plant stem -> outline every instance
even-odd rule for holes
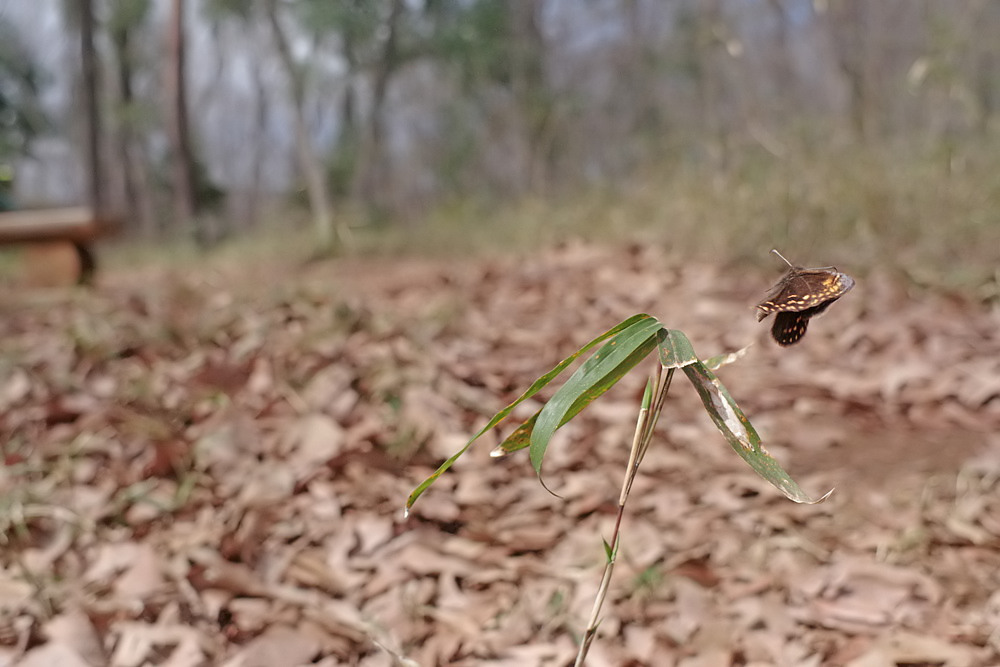
[[[654,427],[658,419],[675,369],[669,368],[665,375],[663,365],[657,365],[647,389],[638,417],[625,476],[619,500],[617,516],[610,543],[604,573],[596,597],[586,632],[580,646],[574,667],[582,667],[597,631],[601,609],[609,588],[612,574],[617,557],[621,526],[626,502],[641,461],[645,454],[651,441]]]

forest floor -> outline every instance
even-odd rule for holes
[[[810,496],[836,490],[820,505],[794,505],[756,475],[728,448],[683,377],[676,380],[626,510],[620,557],[588,665],[727,667],[733,665],[968,666],[1000,664],[1000,311],[956,296],[907,289],[874,272],[812,324],[802,343],[783,349],[772,343],[751,308],[778,276],[737,274],[722,266],[677,263],[653,249],[571,244],[519,261],[342,260],[299,266],[219,266],[112,270],[91,290],[21,292],[0,298],[0,665],[230,666],[351,665],[565,665],[571,662],[599,582],[639,398],[649,366],[643,366],[560,431],[549,450],[544,473],[557,498],[540,487],[524,453],[491,460],[491,433],[424,494],[407,520],[401,511],[408,493],[500,408],[582,343],[636,312],[648,312],[686,333],[703,358],[754,343],[743,358],[718,373],[775,456]]]

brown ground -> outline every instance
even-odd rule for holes
[[[571,246],[520,262],[495,260],[448,265],[414,261],[345,261],[295,269],[264,267],[108,273],[93,292],[32,292],[0,299],[0,436],[6,465],[0,473],[0,664],[49,665],[563,665],[572,659],[596,589],[646,366],[560,431],[546,458],[546,479],[562,500],[540,488],[524,454],[491,460],[492,434],[421,498],[408,521],[400,513],[407,493],[498,409],[580,344],[633,313],[648,312],[688,334],[702,357],[754,343],[745,357],[719,374],[775,455],[810,495],[837,489],[822,505],[795,505],[753,474],[717,433],[685,379],[678,378],[627,508],[620,559],[589,665],[745,665],[1000,665],[1000,314],[960,299],[906,291],[879,276],[858,276],[858,286],[814,323],[801,345],[779,350],[750,308],[775,278],[671,261],[654,251]]]

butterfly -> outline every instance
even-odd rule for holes
[[[810,318],[821,313],[855,285],[854,279],[832,267],[808,268],[794,266],[776,250],[771,250],[789,265],[789,270],[757,306],[757,320],[761,321],[772,313],[777,313],[770,333],[779,345],[788,346],[797,342],[804,336]]]

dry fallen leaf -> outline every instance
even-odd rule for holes
[[[320,645],[316,638],[310,635],[285,626],[272,626],[250,642],[224,663],[224,667],[285,667],[311,663],[319,652]]]
[[[976,305],[925,293],[918,302],[886,278],[873,275],[820,320],[794,354],[770,344],[749,310],[771,278],[669,257],[659,248],[623,250],[575,242],[532,258],[457,262],[351,259],[301,268],[277,267],[274,281],[247,280],[247,268],[113,274],[96,290],[47,296],[5,295],[0,323],[0,539],[0,660],[24,657],[24,664],[200,665],[399,664],[555,665],[570,662],[599,580],[639,394],[646,378],[632,375],[560,433],[548,468],[563,500],[540,489],[523,452],[495,461],[487,453],[509,430],[489,434],[425,495],[405,522],[399,510],[408,492],[504,405],[574,348],[636,311],[650,312],[687,334],[705,357],[760,341],[719,375],[784,466],[810,489],[838,488],[825,504],[806,508],[785,502],[732,455],[690,391],[676,384],[626,510],[619,564],[592,657],[593,664],[758,665],[892,664],[888,660],[964,665],[1000,664],[998,618],[1000,439],[1000,332],[995,315]],[[523,420],[541,406],[541,396],[516,413]]]

